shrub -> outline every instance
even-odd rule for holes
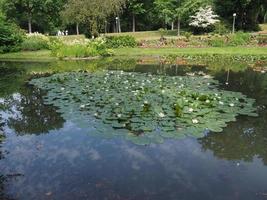
[[[219,22],[215,24],[214,27],[213,33],[221,35],[229,34],[230,32],[230,31],[227,27],[225,23],[221,22]]]
[[[84,44],[65,44],[60,40],[54,40],[54,41],[50,43],[50,48],[52,52],[52,55],[61,58],[83,58],[87,57],[104,56],[108,56],[112,55],[112,51],[106,48],[105,42],[102,40],[96,40],[90,41]]]
[[[187,41],[189,40],[192,35],[192,33],[190,32],[185,32],[182,34],[186,37]]]
[[[137,43],[134,37],[132,36],[127,35],[125,36],[112,36],[106,37],[106,39],[105,44],[107,48],[112,48],[129,47],[136,47],[137,45]]]
[[[21,46],[22,50],[29,51],[33,51],[45,49],[49,49],[49,38],[41,34],[30,34],[26,36],[28,37],[23,41],[23,42]]]
[[[20,50],[20,46],[23,41],[25,34],[22,30],[15,25],[10,23],[6,23],[0,20],[0,53],[4,53],[9,52],[18,51]]]
[[[240,46],[249,44],[251,37],[249,33],[239,32],[235,33],[237,34],[232,34],[229,36],[229,40],[228,42],[229,46]]]
[[[225,39],[222,37],[214,37],[208,41],[208,45],[214,47],[221,47],[225,46]]]
[[[258,44],[262,45],[266,45],[267,43],[267,35],[259,35],[257,38]]]

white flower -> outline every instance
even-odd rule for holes
[[[61,89],[62,91],[66,89],[64,88],[63,86]]]
[[[144,101],[144,104],[148,104],[148,101]]]
[[[163,95],[165,92],[165,90],[162,90]]]
[[[206,100],[206,103],[210,103],[210,100]]]
[[[83,108],[81,109],[85,108],[85,105],[80,105],[80,108]]]
[[[188,110],[190,113],[194,111],[194,109],[193,108],[189,108],[189,110]]]
[[[221,101],[219,101],[220,106],[221,105],[223,105],[225,104]]]
[[[120,118],[123,116],[120,114],[118,114],[117,117]]]
[[[191,16],[192,22],[188,25],[196,27],[206,28],[210,26],[215,24],[216,23],[220,21],[217,19],[219,16],[215,14],[214,13],[211,6],[207,6],[204,8],[199,8],[198,12],[193,16]]]
[[[196,119],[192,119],[193,124],[198,124],[200,122]]]
[[[115,103],[116,106],[119,106],[119,103]]]
[[[236,106],[232,103],[228,105],[231,107],[233,107]]]
[[[165,114],[163,113],[159,113],[159,117],[164,118],[165,116]]]
[[[97,117],[98,115],[98,113],[95,113],[94,116]]]

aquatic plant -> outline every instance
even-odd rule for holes
[[[235,121],[238,115],[257,116],[256,109],[253,105],[255,101],[240,93],[222,90],[218,89],[218,81],[206,76],[165,76],[137,73],[128,73],[121,71],[103,71],[105,72],[88,73],[78,72],[55,74],[49,77],[45,77],[31,80],[30,84],[47,91],[47,95],[44,100],[45,104],[53,104],[66,120],[72,121],[88,127],[93,127],[91,132],[109,137],[116,136],[120,136],[137,144],[159,143],[164,141],[164,138],[181,138],[186,136],[203,137],[208,131],[217,132],[221,132],[227,126],[226,122]]]

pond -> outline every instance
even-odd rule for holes
[[[241,200],[267,199],[267,81],[266,64],[261,62],[248,64],[236,61],[196,62],[177,61],[173,64],[160,60],[148,58],[135,59],[120,58],[89,61],[76,61],[42,62],[38,63],[28,62],[0,61],[0,199],[32,200],[39,199],[49,200],[98,199],[121,200],[169,200],[173,199],[198,200],[223,200],[234,199]],[[137,131],[133,139],[119,136],[124,129],[113,129],[119,127],[112,125],[115,128],[95,130],[96,116],[88,117],[82,110],[87,106],[82,102],[70,108],[65,104],[66,108],[48,101],[49,91],[35,85],[29,84],[29,80],[49,80],[41,83],[43,87],[49,87],[51,73],[61,76],[73,70],[76,77],[71,77],[62,89],[61,85],[58,93],[53,94],[54,102],[64,102],[64,98],[60,98],[65,90],[69,87],[73,87],[76,92],[82,83],[69,84],[82,76],[94,76],[104,70],[108,73],[140,76],[150,81],[149,77],[160,77],[166,80],[180,80],[198,77],[196,84],[201,83],[203,77],[213,77],[212,81],[216,81],[216,91],[222,92],[222,98],[229,93],[239,99],[241,95],[246,95],[245,99],[256,99],[255,103],[251,109],[252,116],[242,115],[235,115],[236,120],[228,120],[226,124],[221,131],[204,131],[199,135],[185,134],[181,137],[161,137],[164,139],[136,143],[135,139],[151,133],[142,134]],[[79,111],[78,115],[83,117],[72,119],[72,109]],[[131,87],[133,83],[129,84],[123,80],[121,87]],[[127,99],[127,93],[122,93],[123,99]],[[89,109],[93,109],[98,106],[94,104]],[[148,101],[156,97],[149,96]],[[113,82],[104,84],[112,86]],[[259,116],[254,116],[255,111]],[[154,124],[152,119],[149,124]]]

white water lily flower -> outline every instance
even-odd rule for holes
[[[61,89],[62,91],[66,89],[64,88],[63,86]]]
[[[107,89],[104,91],[109,92],[109,90]]]
[[[95,113],[94,116],[97,117],[98,115],[98,113]]]
[[[190,113],[194,111],[194,109],[193,108],[189,108],[189,110],[188,110]]]
[[[200,122],[196,119],[192,119],[193,124],[198,124]]]
[[[210,100],[206,100],[206,103],[210,103]]]
[[[233,107],[236,106],[232,103],[228,105],[231,107]]]
[[[225,104],[221,101],[219,101],[220,106],[221,105],[223,105]]]
[[[119,103],[115,103],[116,106],[119,106]]]
[[[162,93],[165,93],[165,90],[162,90]]]
[[[165,116],[165,114],[163,113],[159,113],[159,117],[164,118]]]
[[[85,105],[80,105],[80,108],[85,108]]]
[[[118,114],[117,117],[120,118],[123,116],[120,114]]]
[[[148,104],[148,101],[144,101],[144,104]]]

